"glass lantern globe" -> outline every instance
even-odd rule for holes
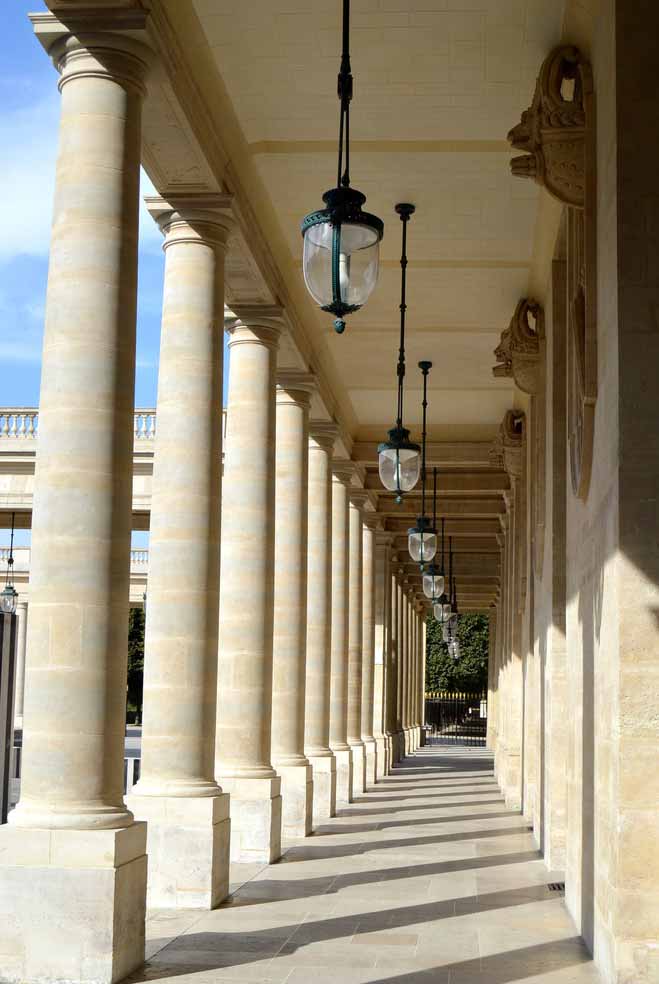
[[[417,526],[408,530],[408,548],[412,560],[423,565],[432,561],[436,553],[437,547],[437,537],[436,530],[432,529],[428,520],[424,517],[420,517],[417,521]]]
[[[451,636],[450,629],[447,623],[443,623],[442,635],[443,641],[448,644],[451,640]]]
[[[11,584],[7,584],[0,594],[0,613],[6,615],[12,615],[15,613],[17,605],[18,594]]]
[[[458,623],[458,618],[456,613],[452,613],[449,618],[449,626],[451,627],[452,631],[456,631]]]
[[[303,248],[303,271],[305,283],[311,295],[322,310],[334,314],[336,318],[334,325],[337,333],[345,331],[345,316],[359,310],[368,299],[376,285],[379,271],[379,244],[383,235],[383,222],[376,216],[361,210],[366,198],[360,191],[347,187],[339,187],[326,192],[322,197],[327,207],[308,214],[302,222]]]
[[[436,616],[440,622],[445,623],[449,620],[452,610],[450,602],[445,593],[442,593],[436,606],[435,606],[438,610],[439,614]]]
[[[443,575],[435,573],[435,569],[431,566],[430,570],[424,573],[422,580],[423,589],[425,596],[433,601],[439,599],[444,589],[444,579]]]
[[[441,622],[442,616],[442,606],[436,602],[433,606],[433,615],[435,619],[439,622]]]
[[[378,463],[380,480],[385,488],[389,491],[397,493],[398,502],[404,493],[410,492],[416,485],[420,477],[421,463],[421,447],[409,440],[409,431],[405,428],[393,428],[388,433],[389,440],[380,444],[378,448]]]

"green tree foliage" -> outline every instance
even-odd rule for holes
[[[128,655],[127,696],[127,710],[130,718],[140,722],[142,713],[143,676],[144,658],[144,637],[145,617],[143,608],[130,608],[129,617]]]
[[[466,613],[458,616],[458,636],[461,654],[458,660],[454,660],[448,653],[447,645],[442,641],[442,626],[431,616],[427,622],[426,679],[426,691],[479,692],[487,689],[488,646],[488,617],[482,614]]]

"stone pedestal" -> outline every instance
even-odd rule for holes
[[[213,796],[192,798],[188,797],[128,796],[127,803],[148,825],[147,847],[149,866],[147,901],[149,908],[215,908],[227,897],[229,890],[229,857],[230,839],[229,794],[223,793]]]
[[[223,787],[231,796],[231,839],[230,856],[232,861],[242,863],[257,862],[268,864],[275,862],[281,855],[282,807],[281,779],[277,776],[270,778],[227,778],[223,780]]]
[[[365,771],[365,788],[375,785],[377,777],[376,773],[377,761],[377,748],[375,738],[364,739]]]
[[[312,821],[314,827],[325,822],[329,818],[335,816],[336,812],[337,792],[337,782],[336,759],[334,753],[328,755],[308,756],[312,768],[313,782],[313,816]]]
[[[282,811],[282,837],[291,839],[308,836],[312,830],[314,785],[314,776],[311,763],[289,766],[277,764],[277,772],[281,779]]]
[[[336,807],[350,804],[353,800],[353,755],[354,749],[348,747],[334,750],[334,754],[336,761]]]
[[[145,905],[147,876],[146,823],[135,823],[123,829],[90,830],[34,829],[28,831],[10,826],[0,827],[0,973],[4,981],[81,982],[115,982],[123,979],[143,963],[145,942]]]

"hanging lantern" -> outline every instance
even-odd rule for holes
[[[322,195],[326,207],[308,214],[302,222],[304,280],[309,292],[322,310],[335,315],[334,327],[337,333],[344,333],[346,316],[360,309],[369,297],[377,282],[379,270],[379,244],[383,236],[383,223],[378,217],[362,210],[367,196],[350,187],[349,128],[349,108],[353,93],[353,77],[351,73],[349,43],[350,0],[343,0],[343,47],[338,83],[340,113],[337,186]]]
[[[425,515],[426,454],[427,418],[427,379],[432,363],[428,361],[420,361],[419,366],[423,375],[422,428],[422,452],[421,475],[422,506],[421,515],[417,520],[416,526],[408,530],[408,549],[413,560],[421,565],[421,571],[434,558],[437,548],[437,539],[436,530]]]
[[[9,556],[7,562],[7,568],[5,586],[2,592],[0,592],[0,613],[6,615],[11,615],[15,614],[17,605],[18,595],[13,585],[13,568],[14,560],[13,553],[15,518],[15,513],[12,513],[12,518],[10,548]]]
[[[406,273],[407,261],[406,249],[407,233],[407,224],[415,209],[412,204],[400,203],[395,208],[403,223],[401,263],[400,343],[397,368],[398,388],[396,425],[388,433],[388,440],[380,444],[378,448],[379,475],[383,485],[387,490],[396,493],[396,501],[401,503],[403,494],[411,491],[417,485],[421,468],[421,448],[410,440],[410,431],[403,426],[403,397],[405,370]]]
[[[437,569],[434,563],[430,564],[423,576],[422,582],[424,594],[430,599],[436,609],[439,604],[444,593],[445,580],[444,575],[444,537],[445,521],[442,517],[441,558],[441,570]],[[437,469],[433,468],[433,528],[436,528],[436,499]],[[436,613],[435,617],[440,618]]]

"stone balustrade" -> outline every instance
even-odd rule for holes
[[[0,441],[15,441],[19,440],[34,441],[38,438],[39,408],[28,408],[0,407]],[[156,408],[141,408],[134,411],[134,443],[146,443],[155,441],[156,431]],[[226,410],[223,410],[222,433],[226,437]]]

